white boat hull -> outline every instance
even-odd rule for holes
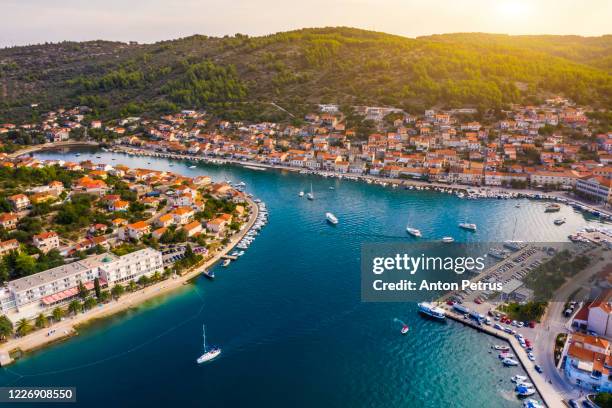
[[[221,354],[221,350],[219,349],[215,349],[205,353],[197,359],[197,363],[200,364],[209,361],[213,360]]]

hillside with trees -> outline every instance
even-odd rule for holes
[[[88,105],[98,117],[169,112],[179,109],[204,108],[229,119],[256,119],[285,120],[288,114],[270,104],[276,103],[299,117],[316,103],[360,104],[394,106],[410,111],[421,111],[428,107],[452,108],[456,107],[501,108],[515,102],[537,102],[548,95],[561,94],[577,102],[598,108],[612,106],[611,36],[589,38],[574,36],[512,36],[481,34],[457,34],[412,38],[350,28],[316,28],[252,37],[240,34],[219,38],[198,35],[154,44],[142,44],[99,41],[77,43],[71,42],[0,49],[0,121],[28,120],[37,116],[38,112],[64,105]]]

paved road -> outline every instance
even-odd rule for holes
[[[572,385],[566,380],[564,372],[557,369],[554,363],[554,357],[553,353],[556,336],[560,333],[570,333],[571,318],[565,318],[563,314],[564,310],[565,302],[577,287],[585,285],[592,276],[599,271],[609,263],[609,259],[602,261],[599,253],[602,249],[597,249],[590,257],[599,261],[581,272],[561,287],[555,295],[555,299],[559,299],[559,301],[551,302],[544,316],[543,316],[541,325],[537,328],[534,346],[534,351],[547,379],[551,380],[554,389],[567,399],[580,397],[580,388]]]

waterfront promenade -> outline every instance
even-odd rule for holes
[[[68,317],[57,323],[45,329],[38,330],[23,337],[14,338],[0,344],[0,367],[14,362],[10,355],[14,350],[26,352],[38,349],[47,345],[78,334],[78,326],[94,320],[103,318],[137,306],[148,300],[161,295],[166,294],[183,286],[191,280],[213,266],[237,244],[253,226],[259,214],[259,206],[249,198],[247,198],[249,206],[251,210],[249,220],[241,230],[234,234],[229,243],[220,249],[208,259],[182,275],[168,279],[131,293],[127,293],[117,300],[72,317]],[[52,335],[47,335],[50,329],[56,332]]]

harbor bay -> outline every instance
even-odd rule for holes
[[[503,368],[491,349],[496,340],[451,321],[442,324],[419,317],[414,303],[364,304],[359,297],[359,252],[361,243],[407,241],[414,239],[405,232],[407,222],[420,228],[424,239],[435,240],[451,235],[459,242],[490,242],[517,239],[528,241],[566,241],[568,235],[587,225],[601,225],[597,219],[562,204],[560,212],[567,222],[558,226],[553,221],[560,215],[545,213],[546,202],[523,200],[517,209],[515,200],[463,200],[455,196],[428,191],[407,191],[362,183],[275,171],[256,171],[234,166],[219,166],[153,158],[81,150],[81,157],[95,162],[120,163],[133,167],[172,171],[191,176],[208,174],[216,181],[246,182],[246,190],[267,203],[271,222],[241,258],[226,268],[216,267],[217,279],[213,282],[201,278],[177,292],[153,300],[130,311],[90,325],[79,336],[26,357],[13,366],[0,370],[0,383],[25,386],[40,383],[77,386],[78,400],[92,406],[110,406],[122,403],[138,407],[170,400],[182,406],[196,406],[195,400],[209,406],[235,405],[304,406],[406,406],[485,406],[494,399],[497,406],[521,406],[509,377],[521,373],[521,368]],[[198,367],[193,361],[200,349],[202,323],[207,324],[207,338],[224,348],[223,356],[213,363]],[[36,157],[74,159],[74,151],[37,153]],[[456,224],[467,218],[478,223],[477,234],[458,229]],[[408,336],[401,336],[395,317],[410,325]],[[298,196],[299,191],[310,191],[311,183],[316,199],[311,201]],[[324,213],[331,212],[340,220],[337,226],[328,225]],[[115,393],[100,393],[106,381],[113,384]],[[163,393],[154,386],[161,381],[164,385]]]

